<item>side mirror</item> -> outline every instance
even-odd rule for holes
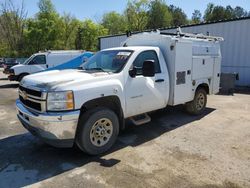
[[[133,67],[133,68],[129,70],[129,73],[130,77],[135,78],[137,73],[137,71],[136,67]]]
[[[145,77],[154,77],[155,75],[155,70],[154,61],[152,60],[148,60],[144,61],[142,69],[142,75]]]

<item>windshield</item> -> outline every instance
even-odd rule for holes
[[[132,51],[126,50],[110,50],[106,51],[103,51],[99,52],[92,57],[86,62],[81,66],[84,70],[100,71],[107,72],[117,73],[117,72],[121,71],[121,70],[127,62],[130,57],[132,53]]]
[[[27,65],[31,60],[32,60],[35,55],[33,55],[26,60],[25,61],[25,62],[21,64]]]

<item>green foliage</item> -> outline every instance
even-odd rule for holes
[[[148,19],[148,28],[152,29],[163,28],[170,26],[172,21],[172,16],[170,12],[169,11],[168,7],[165,2],[164,0],[154,0],[156,1],[151,1],[148,14],[149,18]]]
[[[24,34],[24,30],[25,24],[24,24],[26,16],[26,12],[24,9],[23,4],[19,7],[17,7],[13,4],[11,0],[7,0],[4,2],[0,2],[0,42],[1,54],[6,55],[16,56],[17,54],[22,53],[23,47],[24,37],[23,32]]]
[[[16,51],[10,50],[7,43],[6,43],[2,41],[0,43],[0,57],[16,57],[17,53],[16,55]]]
[[[176,26],[176,27],[187,24],[188,22],[187,16],[182,9],[173,5],[170,5],[169,10],[171,13],[173,18],[172,21],[172,26]]]
[[[222,7],[224,6],[215,6],[214,4],[210,3],[207,5],[207,9],[205,10],[204,19],[206,21],[215,21],[228,19],[232,19],[246,16],[250,16],[250,13],[246,11],[241,7],[237,6],[238,7],[233,8],[230,6]]]
[[[77,49],[83,49],[87,50],[94,51],[98,50],[98,38],[99,36],[103,36],[108,34],[108,29],[104,28],[102,25],[94,23],[92,20],[85,20],[80,28],[78,28],[76,40],[76,45]]]
[[[192,23],[197,24],[201,22],[202,16],[201,12],[198,10],[194,10],[193,14],[192,15]]]
[[[25,33],[26,43],[27,48],[28,46],[26,53],[30,52],[31,54],[40,50],[51,49],[55,49],[59,48],[58,41],[60,38],[61,34],[60,27],[60,18],[56,11],[55,10],[50,0],[40,0],[38,4],[40,11],[39,11],[34,19],[28,19],[26,23],[27,29]]]
[[[39,13],[40,15],[43,14],[50,13],[48,14],[52,13],[55,13],[56,11],[54,6],[51,1],[52,0],[41,0],[38,2],[38,6],[40,11]]]
[[[149,1],[147,0],[129,0],[125,11],[125,15],[127,19],[128,25],[128,29],[131,31],[140,31],[145,30],[148,22],[148,17]]]
[[[240,18],[241,17],[245,17],[250,16],[250,12],[248,12],[241,7],[237,6],[236,6],[234,10],[234,16]]]
[[[202,20],[202,13],[198,10],[194,10],[191,20],[188,20],[186,15],[182,9],[172,5],[168,6],[164,0],[129,0],[123,14],[112,11],[104,14],[100,24],[87,19],[87,20],[80,21],[70,14],[64,13],[63,15],[59,15],[55,8],[51,0],[39,0],[38,4],[39,12],[32,18],[26,19],[27,13],[22,5],[17,8],[12,1],[15,0],[3,0],[0,4],[0,56],[11,57],[29,56],[34,53],[44,49],[53,50],[59,50],[82,49],[94,51],[98,50],[98,37],[110,34],[116,34],[125,33],[127,30],[132,31],[142,31],[146,29],[154,29],[172,26],[180,26],[189,23],[200,23]],[[206,21],[214,21],[241,17],[246,16],[250,16],[250,13],[238,6],[234,8],[230,6],[216,6],[210,2],[207,6],[203,19]]]
[[[109,34],[114,35],[112,34],[116,34],[125,33],[127,29],[127,24],[126,20],[124,16],[114,11],[107,13],[103,15],[102,21],[102,25],[106,28],[108,29]]]
[[[66,50],[71,49],[75,49],[75,42],[78,29],[81,25],[81,22],[69,14],[64,13],[64,14],[61,18],[60,28],[61,34],[61,43],[62,49]]]
[[[205,12],[204,19],[206,21],[214,21],[226,19],[232,18],[232,14],[231,10],[228,9],[228,10],[222,6],[215,6],[214,4],[210,3],[210,5],[209,3]]]

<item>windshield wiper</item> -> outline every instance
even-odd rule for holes
[[[104,72],[110,74],[111,74],[113,73],[109,71],[105,71],[104,69],[98,67],[94,68],[89,68],[87,69],[83,67],[79,67],[79,69],[82,69],[84,71],[93,71]]]

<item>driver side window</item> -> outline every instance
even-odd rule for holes
[[[29,64],[31,65],[35,65],[46,64],[46,59],[45,55],[38,55],[34,57]]]
[[[141,52],[137,57],[134,62],[133,65],[137,70],[137,75],[142,75],[142,69],[144,61],[149,60],[153,60],[154,62],[155,69],[155,73],[161,73],[159,62],[156,52],[152,50],[148,50],[148,51]]]

